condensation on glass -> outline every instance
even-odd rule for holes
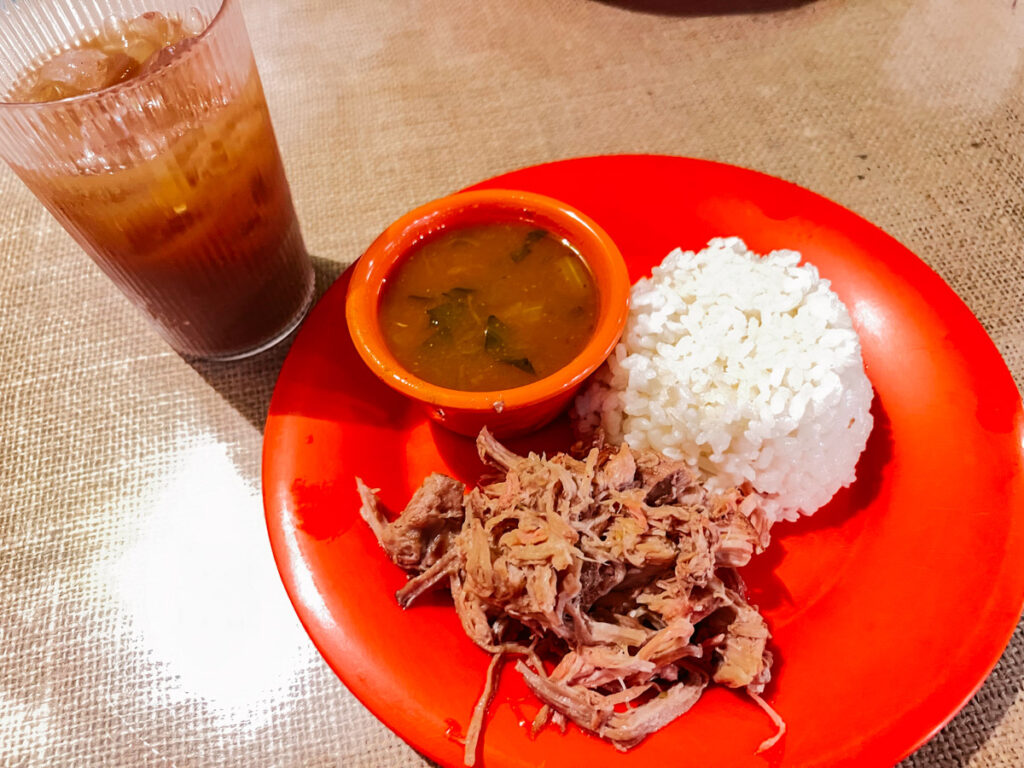
[[[186,356],[226,360],[255,353],[281,340],[301,321],[313,295],[313,271],[306,253],[238,0],[21,0],[0,4],[0,155],[101,268],[152,321],[170,344]],[[138,52],[146,44],[131,25],[171,19],[180,33],[162,50]],[[49,80],[84,81],[37,92],[55,100],[31,103],[28,79],[49,63]],[[128,58],[102,58],[89,44],[122,34]],[[91,86],[119,81],[90,94],[89,77],[110,77]]]

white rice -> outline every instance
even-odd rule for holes
[[[765,497],[765,510],[774,522],[814,512],[855,479],[855,466],[872,427],[872,387],[864,371],[859,340],[845,307],[813,265],[799,266],[800,253],[781,249],[761,258],[736,237],[713,239],[701,253],[672,251],[648,279],[639,280],[632,290],[630,317],[622,339],[610,359],[576,400],[574,417],[586,427],[602,426],[609,440],[628,443],[632,449],[653,448],[672,458],[682,458],[711,476],[710,485],[723,488],[748,482]]]

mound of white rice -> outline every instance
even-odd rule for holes
[[[812,265],[799,266],[800,253],[782,250],[760,257],[737,238],[714,239],[699,253],[676,250],[632,289],[630,317],[622,339],[605,367],[576,400],[573,414],[584,427],[601,425],[610,440],[684,459],[711,476],[710,485],[723,488],[748,482],[764,496],[766,513],[775,521],[812,513],[855,478],[855,466],[872,427],[872,387],[864,371],[859,340],[844,305]]]

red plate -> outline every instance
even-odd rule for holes
[[[754,750],[773,728],[757,707],[733,691],[711,690],[691,711],[626,755],[571,726],[565,736],[550,727],[532,741],[518,722],[538,709],[515,672],[507,668],[484,733],[483,766],[671,765],[676,766],[888,766],[911,752],[944,725],[977,689],[1007,644],[1024,602],[1024,413],[1012,378],[977,320],[940,278],[892,238],[842,207],[785,181],[730,166],[673,157],[617,156],[571,160],[518,171],[478,185],[524,189],[556,197],[588,213],[618,242],[634,279],[646,275],[674,246],[697,250],[715,235],[740,235],[754,251],[796,248],[828,278],[851,311],[875,393],[875,428],[858,468],[858,481],[810,519],[777,527],[771,549],[746,570],[753,601],[761,606],[774,633],[775,677],[766,696],[788,723],[789,733],[775,748],[757,757]],[[385,556],[358,515],[355,475],[382,489],[384,503],[400,509],[427,473],[442,470],[472,484],[481,469],[470,441],[439,430],[368,372],[350,344],[343,314],[347,275],[330,289],[308,318],[284,364],[265,426],[263,489],[270,539],[283,580],[302,622],[332,668],[369,709],[417,749],[444,765],[461,765],[461,748],[451,737],[466,726],[483,681],[487,657],[464,636],[449,600],[440,596],[402,612],[392,596],[406,578]],[[567,444],[565,421],[512,446],[549,449]]]

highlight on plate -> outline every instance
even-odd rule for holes
[[[522,456],[509,451],[485,429],[477,437],[478,456],[494,470],[469,491],[457,479],[431,474],[397,518],[381,506],[374,491],[357,479],[362,514],[389,558],[411,575],[395,597],[406,609],[428,590],[447,588],[466,636],[493,656],[466,734],[465,763],[475,764],[485,716],[502,665],[510,660],[542,706],[530,730],[572,723],[626,751],[689,710],[711,684],[739,689],[766,712],[772,725],[758,751],[771,748],[786,731],[783,719],[761,695],[771,678],[770,627],[748,600],[739,569],[769,545],[772,527],[814,512],[855,479],[855,467],[872,427],[872,393],[849,312],[816,269],[791,250],[757,256],[737,238],[720,238],[698,253],[676,250],[632,289],[629,319],[617,349],[577,397],[569,413],[579,440],[568,453]]]

